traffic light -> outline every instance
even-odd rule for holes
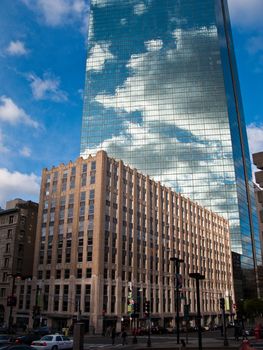
[[[144,312],[146,317],[149,317],[150,311],[150,301],[146,300],[144,304]]]
[[[220,307],[223,311],[225,308],[225,299],[224,298],[220,298]]]
[[[182,287],[182,275],[180,274],[176,274],[176,287],[179,289],[183,288]]]

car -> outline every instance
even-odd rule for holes
[[[68,337],[58,334],[51,334],[43,337],[39,340],[35,341],[32,342],[31,346],[37,350],[54,350],[69,349],[73,349],[73,340]]]
[[[34,348],[25,344],[18,345],[12,344],[14,345],[10,345],[2,347],[1,346],[1,350],[34,350]]]
[[[0,335],[0,344],[7,344],[13,342],[13,340],[14,340],[12,336],[5,334],[7,335]]]
[[[8,334],[8,328],[6,327],[0,327],[0,334]]]
[[[37,328],[33,330],[33,333],[37,334],[41,336],[45,336],[46,335],[51,334],[51,332],[50,328],[46,326],[42,326],[42,327]]]
[[[35,333],[30,333],[23,336],[20,336],[16,338],[15,339],[15,344],[24,344],[31,345],[32,342],[36,340],[38,340],[42,337],[39,334]]]

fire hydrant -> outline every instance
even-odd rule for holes
[[[260,339],[261,337],[261,328],[258,324],[255,328],[254,333],[255,333],[255,337],[256,339]]]

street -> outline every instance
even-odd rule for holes
[[[125,349],[131,349],[142,348],[147,347],[147,336],[137,336],[137,344],[133,344],[133,335],[127,336],[128,344],[123,347],[121,343],[122,341],[121,337],[115,337],[115,345],[112,345],[112,341],[111,337],[97,336],[90,336],[86,335],[84,341],[84,350],[95,349],[114,349],[118,348],[125,347]],[[151,335],[151,342],[153,348],[165,348],[163,347],[172,348],[176,348],[176,334],[166,334],[164,335]],[[207,331],[202,333],[202,337],[204,348],[208,346],[217,348],[223,346],[223,338],[220,331]],[[238,341],[234,340],[234,329],[228,329],[228,335],[229,343],[230,347],[238,348],[242,342],[242,338]],[[188,334],[188,342],[187,347],[195,347],[198,343],[198,337],[197,332],[192,332]],[[183,339],[186,343],[186,333],[180,334],[180,339]]]

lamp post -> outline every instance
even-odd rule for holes
[[[21,275],[19,274],[9,274],[7,275],[12,277],[12,280],[11,295],[8,299],[8,305],[10,306],[10,310],[8,324],[8,329],[10,333],[13,323],[13,317],[12,315],[13,311],[13,307],[16,306],[16,298],[14,294],[15,290],[15,282],[16,278],[21,277]]]
[[[181,288],[181,286],[179,286],[179,278],[180,264],[181,262],[182,264],[183,260],[176,257],[172,257],[171,256],[170,261],[173,261],[175,263],[176,271],[176,326],[177,340],[177,344],[181,343],[180,342],[180,333],[179,320],[180,322],[179,313],[179,287]]]
[[[189,277],[194,278],[196,281],[196,288],[197,314],[198,332],[198,338],[199,350],[202,350],[202,336],[201,325],[201,321],[200,302],[200,294],[199,281],[205,279],[205,276],[199,273],[189,273]]]

